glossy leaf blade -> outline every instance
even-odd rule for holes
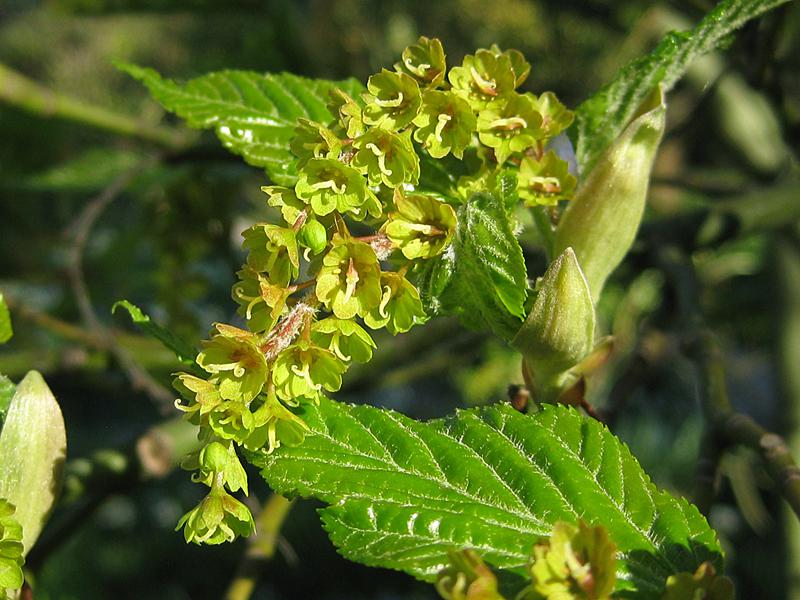
[[[37,538],[53,506],[61,487],[63,466],[66,454],[66,433],[61,410],[53,394],[40,374],[31,370],[17,386],[0,437],[0,496],[16,506],[15,518],[23,528],[23,551],[28,552]]]
[[[505,208],[495,196],[484,193],[476,193],[457,211],[458,223],[456,235],[450,251],[452,255],[441,260],[452,263],[453,271],[444,287],[438,292],[440,296],[441,312],[458,315],[467,327],[488,329],[507,340],[511,339],[520,327],[525,316],[524,304],[527,294],[527,274],[521,248],[513,233]]]
[[[229,70],[210,73],[181,84],[162,77],[152,69],[123,64],[119,67],[146,85],[154,98],[166,109],[184,119],[193,128],[213,129],[225,147],[244,158],[249,164],[265,168],[271,179],[279,185],[293,185],[296,180],[295,157],[290,151],[289,146],[297,119],[301,117],[326,123],[333,118],[327,107],[329,89],[340,88],[355,98],[365,88],[354,79],[342,81],[313,80],[286,73],[274,74]]]
[[[249,454],[250,461],[261,468],[266,481],[279,493],[317,498],[330,505],[320,512],[327,531],[345,557],[365,564],[402,570],[428,581],[447,563],[447,549],[472,547],[497,568],[522,574],[536,537],[547,534],[555,521],[584,519],[607,527],[621,554],[620,597],[643,598],[657,597],[668,575],[683,570],[693,571],[704,559],[719,562],[721,552],[714,533],[694,506],[656,489],[628,450],[603,425],[563,406],[550,406],[536,416],[523,415],[504,405],[460,412],[449,418],[422,423],[388,410],[322,400],[319,407],[307,407],[303,416],[312,431],[300,446],[279,448],[272,454]]]
[[[787,0],[722,0],[692,31],[668,34],[651,53],[628,64],[619,71],[613,81],[579,106],[576,115],[577,144],[576,155],[581,172],[587,175],[601,154],[622,131],[635,114],[637,109],[654,87],[661,83],[665,92],[669,91],[682,77],[695,59],[715,49],[733,32],[752,19],[789,1]]]

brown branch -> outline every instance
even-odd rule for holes
[[[68,249],[67,274],[82,319],[92,335],[97,337],[116,359],[128,377],[134,389],[142,391],[157,403],[162,413],[167,414],[172,410],[174,396],[168,389],[161,385],[142,368],[138,364],[128,351],[118,343],[113,332],[102,324],[92,304],[82,266],[84,250],[93,226],[104,211],[122,192],[139,173],[156,163],[161,157],[155,157],[143,161],[118,177],[98,195],[90,200],[72,224],[67,228],[66,237],[71,241]]]

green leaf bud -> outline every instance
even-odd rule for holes
[[[469,145],[477,125],[475,114],[469,104],[462,98],[453,92],[435,91],[426,91],[423,96],[423,104],[420,112],[414,120],[414,124],[417,128],[414,133],[414,139],[421,143],[431,156],[435,158],[441,158],[452,152],[458,159],[462,158],[464,149]]]
[[[534,105],[542,118],[542,122],[540,127],[542,134],[542,139],[548,140],[556,136],[569,127],[572,123],[574,119],[574,113],[566,108],[557,98],[553,92],[545,92],[537,97],[529,94],[527,95],[534,100]]]
[[[540,541],[533,549],[533,562],[530,570],[532,578],[532,584],[520,594],[519,600],[557,599],[570,600],[610,600],[616,581],[616,547],[610,539],[607,530],[602,526],[591,527],[582,521],[576,526],[559,520],[554,526],[551,536]]]
[[[296,196],[294,189],[278,186],[262,186],[260,189],[268,195],[267,203],[270,206],[279,208],[284,221],[291,226],[295,224],[302,214],[307,208],[307,203]]]
[[[337,391],[341,386],[343,373],[347,367],[333,352],[301,339],[278,355],[272,371],[272,378],[277,396],[286,402],[297,403],[301,397],[314,401],[318,401],[324,390]]]
[[[249,402],[261,391],[268,374],[267,361],[257,345],[257,339],[254,333],[221,323],[214,323],[217,332],[211,339],[202,342],[203,350],[197,355],[197,364],[206,371],[212,374],[222,399]]]
[[[457,219],[455,212],[450,205],[432,196],[419,194],[412,194],[406,197],[398,188],[394,199],[397,210],[391,213],[382,229],[392,242],[399,247],[405,257],[409,259],[430,258],[441,253],[450,242],[455,231]]]
[[[330,92],[330,101],[327,106],[331,113],[337,117],[346,136],[351,139],[355,138],[362,134],[365,130],[362,111],[356,102],[350,96],[340,89],[335,89]]]
[[[178,373],[172,385],[190,404],[185,405],[176,400],[175,404],[176,408],[184,412],[195,423],[195,417],[201,417],[206,415],[216,408],[222,401],[217,387],[214,383],[187,373]]]
[[[415,184],[419,181],[420,169],[419,159],[413,147],[409,132],[398,134],[378,128],[373,128],[354,141],[354,146],[357,150],[352,161],[352,165],[367,176],[373,185],[383,184],[393,189],[405,183]]]
[[[183,527],[186,542],[214,545],[232,541],[240,536],[246,537],[255,532],[255,525],[252,515],[246,506],[225,492],[223,486],[215,485],[201,503],[182,517],[176,527],[176,531]]]
[[[310,249],[314,255],[321,253],[327,245],[327,231],[324,225],[316,219],[310,219],[303,225],[298,234],[297,239],[301,246]]]
[[[194,480],[199,480],[211,485],[214,480],[223,482],[231,493],[241,489],[246,495],[248,494],[247,475],[236,453],[234,444],[230,442],[224,443],[214,441],[203,447],[199,453],[200,476]]]
[[[365,243],[335,235],[332,241],[332,249],[324,256],[320,271],[317,277],[316,297],[340,319],[350,319],[356,315],[363,316],[380,302],[381,297],[380,276],[380,266],[374,250]]]
[[[401,274],[392,272],[381,272],[381,279],[382,295],[380,303],[364,316],[365,324],[374,329],[385,327],[393,335],[410,330],[414,325],[423,323],[427,320],[417,288]]]
[[[481,49],[474,54],[465,56],[461,66],[453,67],[450,71],[448,77],[454,91],[465,98],[475,111],[482,110],[489,102],[512,92],[516,86],[516,77],[511,62],[510,56],[504,54],[498,55],[489,50]]]
[[[398,131],[410,124],[418,112],[422,101],[419,86],[413,78],[403,73],[394,72],[383,69],[380,73],[370,76],[367,85],[368,92],[363,97],[366,104],[363,113],[364,122],[369,125],[377,126],[393,131]]]
[[[352,361],[365,363],[372,359],[373,350],[376,346],[370,335],[365,330],[352,320],[346,320],[335,317],[329,317],[313,324],[311,330],[312,341],[317,345],[331,351],[340,359],[348,363]]]
[[[357,169],[332,159],[311,159],[305,166],[301,172],[295,190],[298,197],[309,202],[314,213],[319,216],[327,215],[335,211],[342,213],[350,211],[358,213],[358,209],[374,194],[367,188],[367,183]]]
[[[293,278],[297,277],[299,270],[299,256],[297,247],[296,232],[290,228],[285,228],[270,224],[256,224],[243,232],[243,247],[248,250],[247,263],[254,271],[266,274],[269,281],[276,285],[287,286]]]
[[[665,125],[665,107],[660,89],[640,108],[640,112],[596,164],[562,215],[555,234],[555,252],[559,253],[569,246],[574,249],[590,287],[593,300],[597,301],[607,278],[622,260],[634,241],[645,207],[650,172]]]
[[[290,148],[293,154],[298,157],[297,167],[301,168],[312,158],[338,158],[342,146],[342,142],[338,138],[333,131],[321,124],[304,118],[299,118],[295,133],[290,144]]]
[[[735,595],[733,582],[727,577],[717,575],[715,569],[711,563],[707,561],[699,566],[694,574],[687,572],[683,572],[672,575],[667,578],[666,587],[662,600],[677,600],[692,599],[715,600],[733,600]]]
[[[401,62],[395,63],[395,70],[406,74],[415,79],[421,86],[435,88],[444,82],[446,67],[445,55],[440,39],[420,36],[417,42],[405,48],[401,56]]]
[[[537,393],[543,400],[552,401],[557,391],[560,376],[591,352],[593,346],[595,322],[595,312],[587,283],[574,252],[568,247],[548,268],[538,284],[538,292],[531,311],[523,325],[512,341],[512,346],[522,353],[526,364],[532,372]]]
[[[22,540],[23,534],[21,525],[14,517],[16,510],[13,504],[4,499],[0,499],[0,592],[17,590],[23,585],[24,579],[22,568],[24,564],[24,550]]]
[[[490,51],[497,56],[507,56],[514,74],[515,84],[515,89],[524,83],[527,79],[531,70],[531,66],[524,57],[522,53],[515,49],[510,49],[505,51],[501,51],[498,45],[494,44],[490,47]]]
[[[437,591],[444,600],[505,600],[498,590],[498,582],[496,576],[475,551],[471,550],[465,550],[460,552],[449,552],[450,565],[439,572],[435,585]]]
[[[518,183],[518,194],[525,202],[526,206],[549,205],[555,205],[560,200],[571,199],[577,180],[569,171],[569,164],[563,160],[553,151],[548,151],[539,159],[528,156],[524,157],[520,164]]]
[[[495,154],[498,164],[502,165],[511,154],[522,152],[534,146],[541,135],[540,127],[542,119],[529,95],[521,95],[517,93],[492,101],[478,114],[477,125],[479,138],[482,144],[494,149]]]
[[[286,301],[293,291],[293,288],[273,284],[263,275],[246,266],[237,273],[239,279],[232,289],[232,298],[241,306],[236,310],[238,314],[246,319],[249,329],[254,332],[264,332],[270,330],[284,311],[286,306]]]

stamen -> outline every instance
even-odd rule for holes
[[[442,135],[443,130],[452,119],[452,115],[441,114],[437,116],[438,122],[435,129],[435,136],[438,142],[443,142]]]
[[[398,92],[397,98],[389,100],[382,100],[376,97],[374,101],[378,106],[385,108],[395,108],[399,107],[403,104],[404,100],[404,95],[402,92]]]

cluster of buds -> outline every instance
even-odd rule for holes
[[[186,465],[199,470],[195,478],[212,488],[208,498],[181,520],[187,540],[215,543],[249,531],[253,521],[227,492],[247,491],[241,481],[235,447],[271,452],[280,445],[302,442],[306,424],[292,411],[304,403],[316,403],[323,393],[337,391],[351,362],[369,362],[376,344],[361,324],[399,334],[427,320],[419,292],[412,279],[418,265],[446,251],[458,223],[454,206],[464,201],[464,190],[487,190],[500,169],[516,169],[519,197],[532,205],[551,205],[570,196],[576,182],[565,163],[547,145],[571,123],[573,116],[550,92],[537,96],[516,91],[529,75],[530,67],[519,52],[481,49],[448,72],[440,40],[422,37],[404,51],[394,70],[383,70],[369,78],[366,92],[357,100],[339,89],[331,94],[329,123],[299,119],[290,147],[297,160],[298,177],[294,187],[264,186],[267,204],[279,210],[282,223],[256,223],[242,234],[248,255],[231,293],[246,328],[217,323],[196,360],[205,377],[180,373],[175,381],[185,403],[176,404],[199,428],[205,448]],[[425,189],[423,176],[426,163],[449,155],[471,166],[450,198]],[[224,449],[227,462],[208,458],[210,446],[215,457]]]

